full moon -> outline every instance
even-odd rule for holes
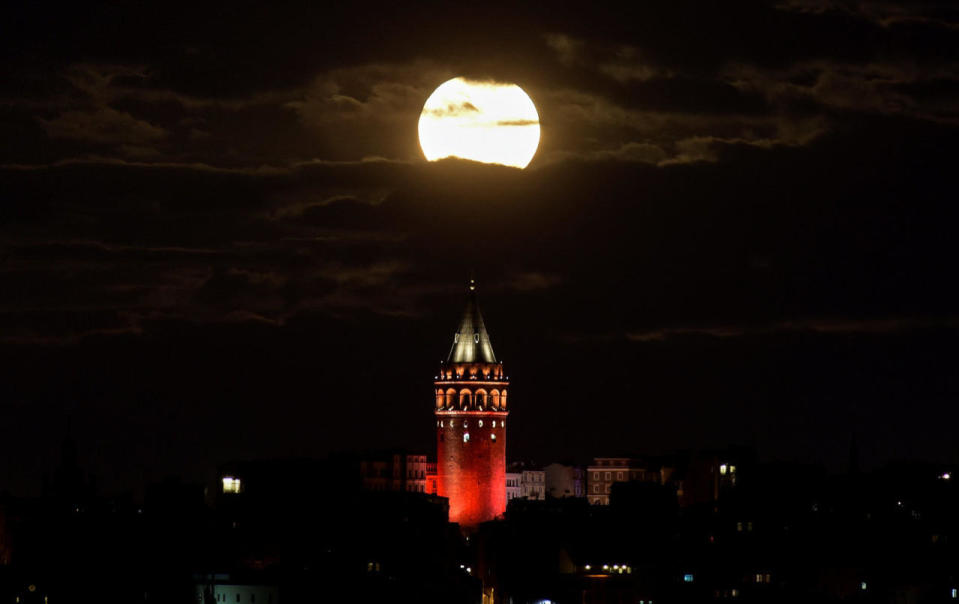
[[[458,77],[442,83],[426,101],[419,119],[419,141],[426,159],[430,161],[453,157],[481,162],[524,168],[530,163],[537,149],[540,136],[539,117],[533,102],[523,89],[514,84],[471,80]]]

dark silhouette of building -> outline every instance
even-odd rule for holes
[[[431,466],[428,462],[426,454],[417,454],[400,451],[382,451],[382,452],[366,454],[359,460],[359,467],[363,488],[372,491],[404,491],[420,493],[428,493],[427,484],[427,475]]]

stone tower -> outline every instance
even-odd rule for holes
[[[505,460],[508,379],[504,376],[502,363],[496,360],[476,299],[476,284],[470,279],[466,309],[453,338],[452,347],[435,380],[435,408],[437,439],[437,494],[449,498],[450,521],[459,523],[464,527],[472,527],[502,515],[506,509]]]

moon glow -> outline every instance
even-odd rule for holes
[[[427,161],[434,161],[449,157],[455,157],[479,162],[526,168],[537,150],[540,135],[539,117],[532,100],[520,87],[514,84],[470,80],[459,77],[444,82],[427,99],[419,119],[419,141]]]

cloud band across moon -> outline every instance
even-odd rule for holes
[[[520,87],[514,84],[468,80],[464,78],[454,78],[440,85],[426,101],[419,122],[419,139],[424,154],[429,161],[452,157],[521,168],[529,164],[536,152],[540,136],[539,116],[531,99]]]

